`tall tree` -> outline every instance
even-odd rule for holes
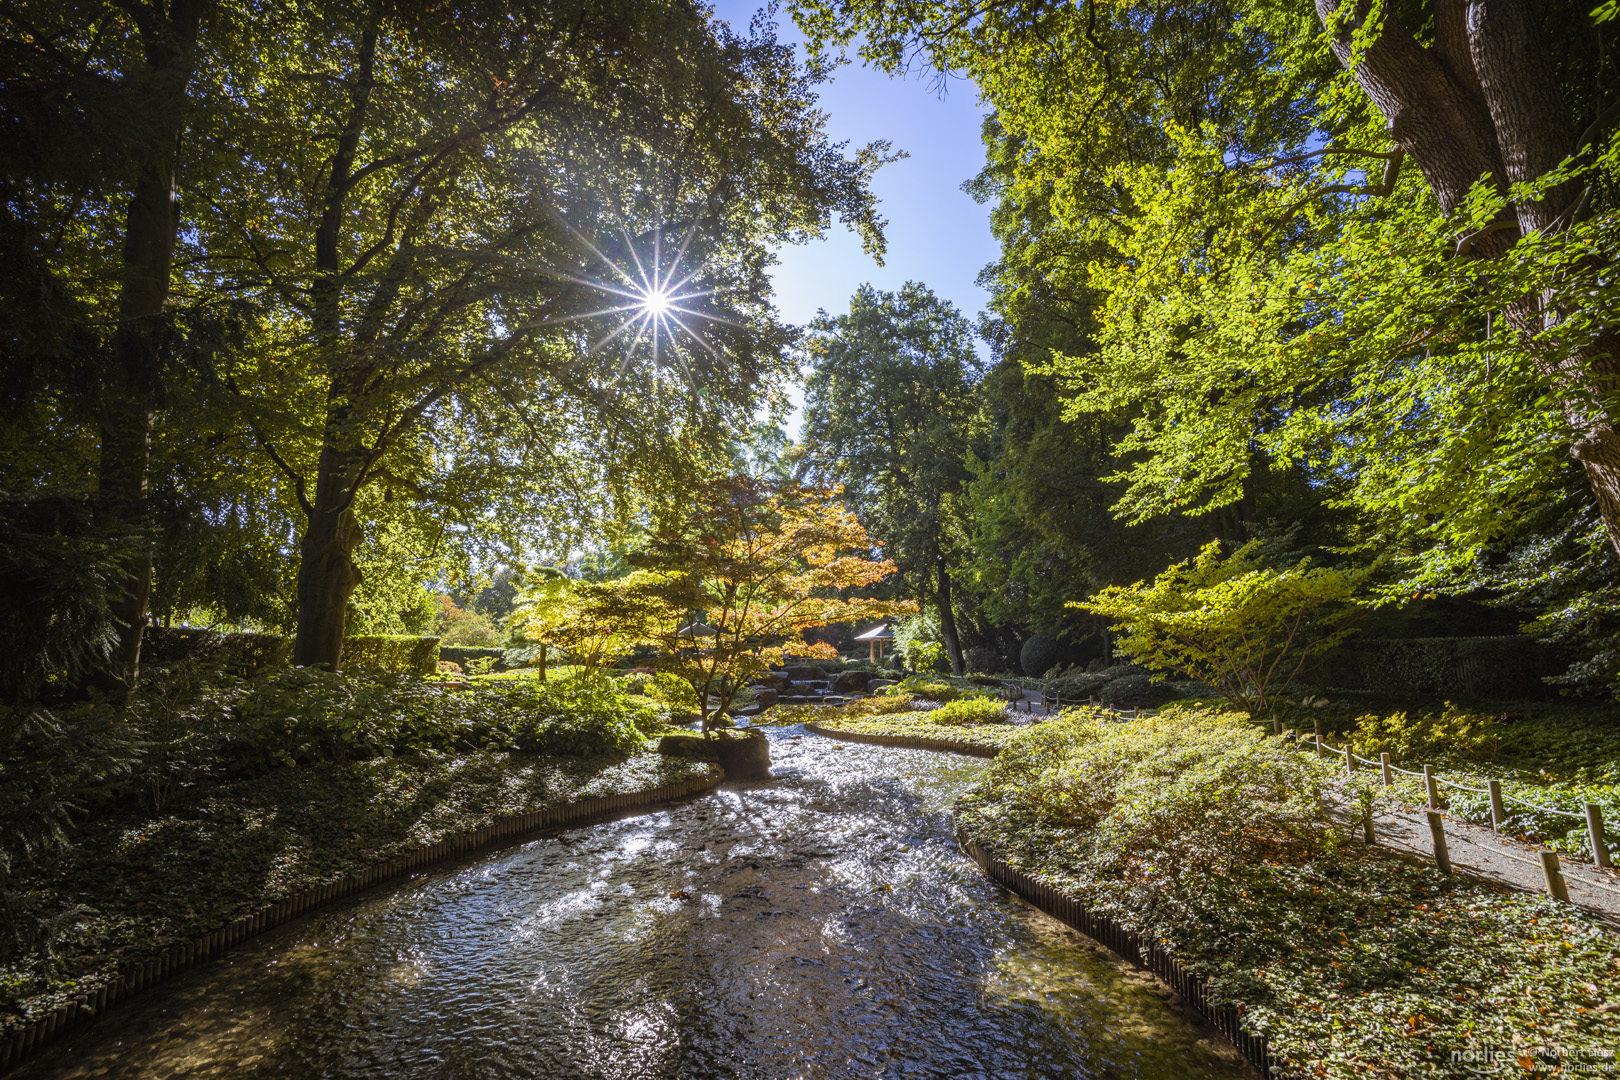
[[[1432,583],[1458,571],[1515,529],[1540,493],[1563,488],[1557,456],[1578,460],[1612,544],[1620,542],[1613,469],[1615,150],[1615,57],[1582,6],[1498,0],[1401,4],[1320,2],[1310,9],[1238,1],[1203,5],[979,3],[974,0],[842,0],[797,5],[796,14],[818,44],[836,47],[862,35],[862,55],[888,69],[921,63],[972,75],[995,109],[996,138],[1013,166],[1005,197],[1016,205],[1041,204],[1035,227],[1067,256],[1068,275],[1101,295],[1094,345],[1054,355],[1045,369],[1063,379],[1071,410],[1127,416],[1122,513],[1134,519],[1237,504],[1256,468],[1280,464],[1345,481],[1344,501],[1367,516],[1369,545],[1411,552],[1414,572]]]
[[[121,3],[17,4],[0,13],[0,46],[10,63],[5,89],[8,134],[22,139],[25,175],[13,178],[8,201],[8,262],[15,253],[42,275],[48,290],[39,298],[82,305],[68,317],[81,324],[77,335],[98,338],[103,355],[94,363],[98,440],[94,500],[100,527],[139,537],[146,532],[152,432],[165,350],[171,333],[169,313],[173,255],[180,221],[181,137],[187,118],[198,39],[212,0],[131,0]],[[114,693],[134,685],[151,588],[152,554],[147,542],[136,542],[111,601],[120,632],[108,669],[97,681]],[[116,250],[88,251],[70,242],[88,260],[63,260],[36,246],[46,239],[37,229],[53,217],[79,241],[91,238]],[[11,347],[31,351],[46,343],[31,335]],[[62,215],[84,214],[93,224],[84,230]],[[29,154],[56,137],[67,148]],[[45,127],[52,119],[64,121],[62,129]]]
[[[207,136],[211,150],[238,164],[199,222],[205,257],[198,288],[252,295],[262,315],[256,348],[217,367],[302,509],[295,662],[338,665],[348,602],[361,578],[354,558],[370,493],[431,502],[445,493],[447,476],[475,473],[507,493],[527,485],[530,515],[549,507],[556,527],[577,529],[608,506],[676,484],[703,447],[722,445],[764,384],[786,373],[785,334],[766,304],[768,246],[819,231],[836,211],[880,251],[880,225],[866,181],[883,148],[847,159],[825,140],[807,72],[766,32],[741,40],[697,10],[659,0],[608,6],[570,1],[508,5],[315,4],[279,24],[276,49],[261,35],[221,53]],[[489,527],[492,511],[467,499],[449,502],[462,528]],[[612,330],[628,309],[644,317]]]
[[[917,594],[938,608],[943,639],[955,673],[964,671],[953,589],[953,566],[960,554],[953,547],[952,506],[970,477],[967,465],[969,425],[975,413],[974,390],[980,371],[970,326],[954,306],[913,281],[894,294],[863,286],[853,295],[847,315],[821,315],[811,324],[808,345],[812,368],[806,382],[804,467],[819,477],[848,484],[848,497],[866,527],[881,539]]]

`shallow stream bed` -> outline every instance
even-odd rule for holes
[[[947,754],[837,743],[792,729],[773,730],[773,780],[732,786],[660,812],[579,828],[364,895],[242,948],[71,1034],[13,1074],[22,1077],[159,1077],[618,1078],[1190,1078],[1245,1076],[1232,1049],[1152,981],[986,880],[949,837],[948,808],[986,763]]]

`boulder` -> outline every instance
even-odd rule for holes
[[[874,679],[867,684],[866,688],[868,692],[874,693],[883,688],[895,685],[895,680],[885,679]]]
[[[718,763],[724,769],[728,780],[749,780],[768,779],[770,763],[769,742],[762,732],[750,731],[714,731],[707,737],[695,734],[669,734],[660,739],[658,749],[660,754]]]
[[[785,691],[789,688],[791,681],[785,674],[771,672],[758,678],[757,685],[767,687],[779,693]]]
[[[794,666],[786,669],[785,677],[793,682],[825,681],[828,677],[827,671],[819,666]]]
[[[774,706],[779,703],[780,696],[777,689],[764,686],[754,688],[753,702],[761,710]]]
[[[872,673],[857,669],[852,669],[840,673],[831,680],[829,688],[833,693],[847,693],[866,690],[873,679]]]

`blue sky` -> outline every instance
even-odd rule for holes
[[[894,291],[910,279],[923,282],[974,320],[988,299],[975,282],[980,270],[999,254],[989,228],[989,210],[961,191],[961,184],[978,173],[984,160],[980,129],[983,114],[974,85],[954,78],[943,98],[929,78],[894,79],[853,64],[838,69],[833,82],[821,87],[820,108],[828,114],[827,129],[833,141],[849,141],[852,149],[876,139],[887,139],[911,156],[880,169],[873,183],[887,227],[888,250],[882,268],[862,252],[858,238],[836,224],[825,240],[782,249],[773,276],[776,304],[784,321],[805,324],[822,308],[836,315],[847,310],[850,295],[863,283]],[[759,3],[746,0],[718,0],[715,11],[739,33],[745,33]],[[802,45],[802,36],[784,15],[778,36]],[[797,414],[789,434],[797,436]]]

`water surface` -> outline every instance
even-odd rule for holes
[[[620,1078],[979,1077],[1229,1077],[1245,1075],[1232,1049],[1153,982],[986,880],[949,838],[948,807],[984,767],[983,761],[936,753],[836,743],[794,730],[773,731],[774,780],[732,786],[658,813],[580,828],[368,893],[184,975],[50,1048],[17,1073],[27,1077],[159,1077]]]

